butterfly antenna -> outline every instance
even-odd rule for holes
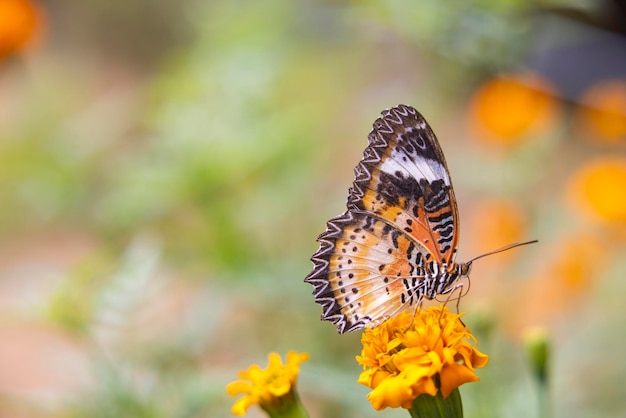
[[[468,264],[471,263],[476,260],[484,257],[502,252],[521,246],[536,243],[539,241],[537,240],[533,240],[529,241],[520,243],[515,243],[496,250],[478,256],[472,259],[467,262]]]

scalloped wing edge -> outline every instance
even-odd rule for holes
[[[374,166],[382,160],[382,155],[390,145],[381,134],[394,134],[394,129],[390,124],[402,125],[404,122],[403,117],[405,118],[411,115],[416,115],[423,120],[425,120],[418,111],[410,106],[401,104],[396,107],[384,110],[379,118],[374,122],[372,131],[368,135],[369,146],[364,151],[363,157],[354,170],[355,178],[353,185],[349,192],[347,205],[349,209],[358,209],[357,204],[363,197],[365,193],[364,189],[368,186],[372,178],[370,167]]]
[[[354,170],[355,179],[352,186],[348,192],[347,211],[327,222],[325,231],[316,239],[321,245],[311,258],[314,265],[312,272],[307,275],[304,281],[314,286],[313,294],[316,302],[322,306],[322,312],[321,319],[329,321],[336,325],[339,333],[350,332],[364,327],[368,316],[355,323],[350,323],[346,315],[341,312],[341,308],[334,295],[327,277],[330,263],[329,259],[335,248],[335,240],[340,238],[343,231],[343,226],[355,222],[354,214],[350,211],[360,211],[356,203],[362,198],[365,192],[363,188],[370,183],[372,176],[369,168],[379,163],[382,159],[382,155],[390,145],[382,134],[394,134],[394,129],[390,123],[401,126],[408,115],[416,115],[425,123],[423,116],[411,106],[401,104],[393,108],[384,110],[379,118],[374,122],[373,127],[368,136],[369,146],[364,150],[363,157]]]
[[[312,294],[314,295],[315,301],[322,306],[322,312],[321,319],[329,321],[336,325],[339,333],[343,333],[347,331],[352,331],[365,327],[365,321],[359,321],[355,323],[350,323],[346,315],[341,312],[341,307],[335,298],[333,290],[330,287],[330,282],[327,277],[330,263],[329,258],[333,254],[335,247],[335,241],[340,238],[343,232],[343,225],[351,224],[355,222],[354,213],[347,211],[340,215],[329,220],[326,225],[326,230],[316,239],[321,245],[311,258],[314,265],[312,272],[303,280],[314,287]]]

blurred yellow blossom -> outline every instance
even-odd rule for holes
[[[472,346],[469,341],[475,341],[474,337],[459,319],[461,315],[450,313],[445,306],[440,306],[418,311],[414,316],[413,312],[406,312],[392,318],[375,328],[365,330],[362,336],[363,350],[357,361],[365,368],[357,381],[373,389],[367,396],[375,410],[381,410],[387,407],[396,407],[411,408],[414,399],[423,394],[435,396],[439,390],[445,399],[456,388],[464,383],[479,380],[473,369],[487,365],[488,357]]]
[[[537,75],[529,74],[515,74],[506,76],[498,76],[488,80],[474,92],[470,102],[469,115],[471,127],[475,130],[478,137],[494,144],[509,146],[519,143],[527,133],[534,129],[545,128],[554,117],[556,108],[556,101],[552,95],[553,89],[547,81]]]
[[[592,86],[584,93],[580,99],[581,105],[578,110],[577,115],[579,121],[587,132],[594,138],[607,143],[612,143],[626,139],[626,80],[608,80],[596,84]]]
[[[41,28],[42,22],[40,9],[36,4],[29,0],[0,0],[0,59],[1,59],[19,50],[27,44]]]
[[[595,221],[610,223],[615,226],[626,226],[626,169],[626,158],[609,156],[597,158],[586,163],[574,174],[569,184],[568,195],[571,205],[575,211]]]
[[[278,353],[273,352],[268,355],[268,366],[265,370],[255,364],[251,365],[248,370],[242,371],[238,374],[241,380],[233,382],[227,385],[226,390],[231,397],[241,394],[247,395],[235,402],[232,408],[232,414],[243,417],[250,406],[257,404],[271,416],[306,417],[306,413],[301,409],[295,388],[300,364],[309,359],[308,353],[298,353],[290,350],[287,354],[287,360],[285,365]]]

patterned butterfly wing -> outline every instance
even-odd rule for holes
[[[364,211],[374,214],[411,236],[431,253],[439,264],[449,265],[453,263],[456,252],[458,237],[458,216],[456,202],[444,155],[432,130],[423,117],[412,107],[401,105],[395,108],[384,111],[382,118],[377,119],[369,136],[369,145],[364,152],[364,157],[355,170],[356,177],[348,198],[348,210]]]
[[[383,117],[376,120],[362,160],[355,169],[355,181],[349,193],[347,211],[329,221],[325,232],[318,237],[321,246],[312,258],[314,268],[304,281],[313,285],[316,301],[323,306],[322,319],[334,322],[340,333],[373,326],[428,297],[425,278],[428,266],[445,269],[453,263],[456,251],[458,219],[456,204],[444,156],[434,134],[422,116],[410,106],[401,105],[383,112]]]

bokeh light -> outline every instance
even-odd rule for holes
[[[2,0],[0,3],[0,60],[23,48],[32,41],[39,33],[42,30],[43,20],[42,12],[37,4],[30,0]]]
[[[618,80],[606,80],[593,85],[583,94],[580,100],[581,105],[578,109],[577,116],[582,127],[591,138],[594,138],[601,142],[609,144],[623,142],[626,138],[626,80],[616,79]]]
[[[626,227],[626,194],[621,192],[626,189],[626,158],[620,157],[599,157],[586,163],[575,172],[570,181],[568,188],[568,194],[571,208],[579,214],[599,222],[605,222],[621,228]]]
[[[534,74],[513,74],[502,75],[489,79],[476,90],[469,105],[470,111],[470,123],[474,130],[476,137],[494,144],[504,146],[512,146],[527,138],[530,133],[543,130],[553,121],[558,103],[555,99],[553,89],[548,81]]]

